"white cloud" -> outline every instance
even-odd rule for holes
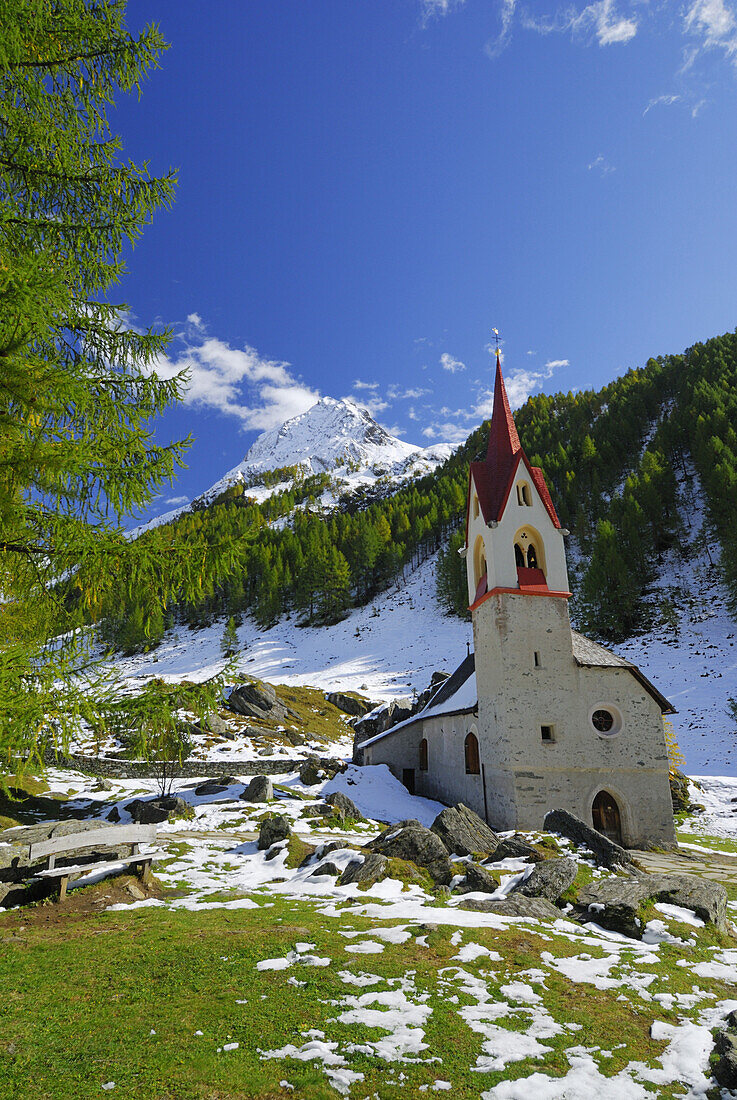
[[[421,0],[423,20],[426,21],[433,18],[446,16],[453,10],[462,7],[466,0]]]
[[[598,170],[603,177],[617,170],[615,166],[611,165],[606,159],[603,154],[599,153],[587,166],[588,170]]]
[[[445,422],[436,422],[429,425],[422,430],[422,435],[431,440],[440,440],[452,444],[464,442],[468,436],[468,428],[449,421]]]
[[[522,27],[544,35],[569,31],[575,37],[587,43],[595,41],[601,46],[628,43],[638,32],[638,23],[636,19],[623,16],[615,9],[615,0],[597,0],[578,11],[571,8],[560,9],[552,16],[534,16],[525,11],[522,16]]]
[[[456,359],[448,353],[443,353],[440,358],[440,363],[443,369],[449,372],[454,373],[467,369],[464,363]]]
[[[685,14],[685,29],[689,33],[702,38],[701,48],[722,48],[730,58],[737,54],[737,20],[733,11],[723,0],[693,0]],[[686,63],[687,68],[695,58],[695,51],[689,57]]]
[[[358,407],[367,411],[371,416],[375,416],[389,407],[389,402],[376,395],[368,397],[361,397],[355,394],[351,394],[347,399],[353,401]]]
[[[403,389],[396,385],[392,385],[387,388],[386,396],[392,401],[394,400],[417,399],[432,392],[426,388],[411,388]]]
[[[650,99],[650,100],[643,112],[643,117],[653,108],[659,105],[668,106],[680,100],[682,96],[675,94],[668,95],[664,94]]]
[[[184,397],[184,405],[213,409],[225,415],[237,417],[243,430],[264,430],[281,424],[285,419],[303,412],[318,400],[319,393],[304,385],[292,375],[288,363],[263,358],[250,345],[240,350],[215,337],[209,337],[197,343],[187,343],[175,359],[161,356],[151,368],[161,377],[167,378],[186,370],[190,376]]]
[[[380,384],[377,382],[366,382],[359,379],[355,379],[353,383],[353,388],[361,390],[376,390]]]
[[[552,359],[547,361],[543,369],[535,371],[522,368],[511,371],[505,376],[505,385],[511,408],[516,409],[522,406],[531,394],[542,387],[543,382],[551,377],[554,372],[560,368],[569,366],[569,359]],[[478,396],[477,403],[473,410],[474,419],[484,419],[490,417],[493,409],[493,390],[484,388]]]
[[[600,46],[628,43],[636,35],[638,28],[637,20],[620,16],[614,9],[614,0],[597,0],[597,2],[588,5],[571,24],[573,32],[587,35],[593,32]]]
[[[515,11],[517,4],[517,0],[502,0],[500,12],[501,28],[497,37],[487,42],[484,48],[487,55],[492,59],[498,57],[506,47],[511,37]]]
[[[187,316],[186,320],[188,324],[201,331],[205,328],[203,320],[197,312],[193,312]]]
[[[189,503],[189,498],[186,496],[177,496],[175,497],[167,498],[165,502],[168,505],[173,505],[175,506]]]

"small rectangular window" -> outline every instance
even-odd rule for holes
[[[541,725],[541,740],[544,742],[555,742],[554,730],[554,726],[550,725]]]
[[[534,668],[542,668],[541,656],[540,651],[534,651]]]

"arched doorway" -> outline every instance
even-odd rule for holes
[[[592,815],[593,827],[599,832],[615,843],[622,845],[621,818],[619,807],[613,795],[603,790],[595,796],[592,806]]]

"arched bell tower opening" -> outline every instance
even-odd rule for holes
[[[544,544],[542,538],[537,530],[528,525],[519,529],[514,537],[514,546],[515,564],[517,569],[538,570],[542,572],[544,578],[547,574]]]

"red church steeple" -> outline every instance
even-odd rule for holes
[[[486,524],[499,520],[507,502],[518,465],[520,461],[524,464],[555,526],[560,529],[560,524],[541,470],[531,466],[521,445],[512,414],[502,374],[499,348],[497,346],[493,407],[486,457],[483,461],[471,462],[470,473],[477,490],[479,502]]]
[[[521,446],[509,403],[501,369],[500,353],[497,347],[493,408],[487,452],[487,461],[499,466],[506,465],[521,450]]]

